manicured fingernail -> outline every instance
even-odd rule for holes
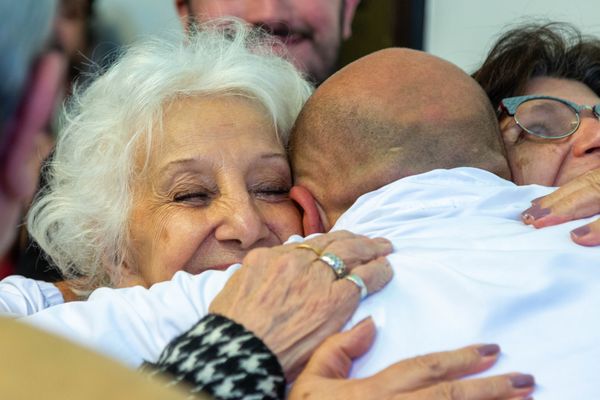
[[[528,374],[519,374],[510,377],[511,383],[513,387],[518,389],[521,388],[526,388],[533,387],[535,383],[535,380],[533,376]]]
[[[489,345],[484,345],[477,348],[477,350],[481,356],[485,357],[497,355],[500,351],[500,347],[498,345],[494,344],[487,344]]]
[[[551,210],[548,208],[543,208],[538,204],[534,204],[534,205],[526,210],[521,214],[523,219],[526,221],[533,221],[550,214]]]
[[[571,232],[572,235],[578,238],[585,236],[590,233],[590,227],[587,225],[580,227],[573,230]]]

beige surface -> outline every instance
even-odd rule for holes
[[[20,400],[31,399],[49,400],[58,399],[62,400],[79,399],[99,400],[138,399],[150,400],[157,399],[184,399],[189,397],[181,392],[166,388],[156,380],[151,380],[106,358],[61,339],[12,320],[0,318],[0,399]]]

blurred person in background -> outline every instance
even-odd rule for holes
[[[85,64],[88,56],[91,51],[92,39],[92,23],[94,0],[61,0],[59,4],[59,9],[55,24],[56,35],[63,47],[65,54],[68,58],[69,62],[69,67],[67,85],[71,85],[78,77],[82,69],[82,64]]]
[[[192,23],[205,21],[224,16],[232,16],[240,18],[271,33],[282,41],[296,66],[303,71],[316,83],[320,83],[335,71],[341,43],[352,35],[352,23],[359,0],[175,0],[177,11],[186,29]]]
[[[0,50],[4,56],[0,59],[0,72],[4,78],[0,81],[0,222],[0,257],[5,256],[14,239],[24,206],[37,187],[40,158],[37,152],[38,141],[44,138],[51,115],[63,83],[67,63],[63,53],[52,39],[52,23],[56,8],[56,1],[23,0],[18,2],[0,2]],[[67,342],[10,320],[0,318],[0,352],[2,356],[0,390],[0,398],[28,398],[61,399],[77,396],[93,399],[109,398],[124,399],[133,398],[157,399],[161,398],[184,399],[184,395],[138,376],[120,365]],[[9,272],[10,265],[2,264],[2,274]],[[59,355],[63,361],[58,367],[56,361]],[[80,383],[64,385],[66,381]],[[30,384],[34,377],[36,385]]]
[[[46,1],[39,3],[29,2],[18,6],[4,2],[0,6],[0,13],[6,21],[1,24],[0,30],[2,58],[0,62],[0,71],[4,77],[0,83],[0,93],[2,100],[2,108],[0,116],[0,166],[0,219],[2,223],[0,235],[0,254],[4,259],[0,272],[0,277],[12,273],[14,266],[7,252],[15,239],[18,224],[38,185],[40,166],[45,154],[39,150],[47,148],[49,123],[64,81],[64,74],[66,63],[64,53],[57,49],[57,43],[51,39],[52,20],[50,16],[54,14],[54,2]],[[24,30],[23,27],[36,27]]]
[[[61,48],[67,60],[67,76],[61,91],[67,98],[71,95],[74,84],[83,84],[94,75],[94,71],[100,71],[114,60],[119,41],[115,39],[115,33],[102,24],[96,16],[94,8],[96,0],[60,0],[53,26],[56,42],[61,44]],[[26,277],[51,282],[57,282],[63,279],[62,275],[42,250],[36,245],[27,232],[26,225],[22,225],[18,232],[17,237],[10,250],[10,256],[5,259],[12,265],[12,272]],[[57,118],[53,118],[45,134],[39,138],[36,154],[38,160],[47,160],[50,155],[55,144],[56,132],[59,128]],[[28,197],[23,204],[23,216],[28,209],[32,199]],[[43,187],[46,183],[42,173],[39,187]],[[39,168],[39,165],[31,165],[31,168]]]

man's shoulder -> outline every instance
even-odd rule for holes
[[[457,168],[448,170],[440,169],[417,175],[406,177],[390,183],[376,190],[363,195],[342,215],[336,224],[336,229],[356,229],[357,226],[379,224],[392,224],[398,221],[421,220],[425,218],[448,217],[449,213],[469,213],[473,215],[485,215],[492,213],[512,218],[518,215],[519,209],[526,209],[533,198],[547,194],[552,189],[534,185],[530,186],[518,186],[489,172],[474,168]]]

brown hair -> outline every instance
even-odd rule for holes
[[[530,79],[543,76],[576,80],[583,83],[600,96],[600,40],[582,35],[580,31],[572,25],[564,23],[548,23],[546,24],[526,24],[507,31],[498,39],[480,68],[472,76],[482,86],[495,109],[503,98],[522,95]]]

